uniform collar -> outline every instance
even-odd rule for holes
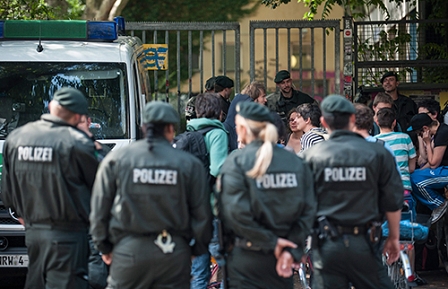
[[[60,125],[74,127],[60,118],[56,116],[49,114],[44,114],[41,116],[41,120],[54,123],[58,125]]]

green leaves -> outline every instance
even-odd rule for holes
[[[24,19],[22,20],[43,19],[50,19],[54,18],[53,8],[49,7],[44,0],[0,0],[0,19],[10,20],[11,19],[17,20]]]

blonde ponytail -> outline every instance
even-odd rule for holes
[[[268,168],[271,163],[273,155],[273,145],[277,142],[278,138],[277,128],[272,123],[268,122],[257,122],[249,120],[245,120],[248,125],[248,128],[254,137],[255,139],[259,139],[263,141],[262,146],[258,150],[256,154],[256,160],[254,166],[250,171],[246,172],[247,176],[255,179],[265,174]]]

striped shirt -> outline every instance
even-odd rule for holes
[[[408,134],[399,132],[390,132],[377,135],[376,137],[388,143],[394,152],[395,158],[398,166],[399,166],[402,179],[403,185],[406,190],[412,190],[410,180],[409,163],[409,159],[416,158],[416,152],[413,144]]]
[[[311,129],[307,132],[302,135],[301,139],[301,143],[302,147],[300,152],[298,154],[300,155],[304,151],[314,145],[320,142],[325,141],[323,134],[324,134],[328,133],[323,129],[319,127],[316,127]]]

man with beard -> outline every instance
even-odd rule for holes
[[[294,89],[291,77],[289,72],[285,70],[280,70],[276,75],[274,81],[278,89],[278,92],[272,94],[267,97],[267,104],[268,108],[272,111],[276,111],[280,116],[286,125],[286,117],[289,111],[304,103],[314,103],[315,101],[312,97],[304,93]]]
[[[395,107],[397,114],[397,121],[403,130],[406,130],[409,126],[410,121],[412,117],[418,113],[417,105],[412,99],[404,95],[398,93],[398,87],[399,83],[398,79],[398,75],[392,71],[388,71],[382,76],[381,81],[383,88],[387,94],[391,96],[394,101]]]

